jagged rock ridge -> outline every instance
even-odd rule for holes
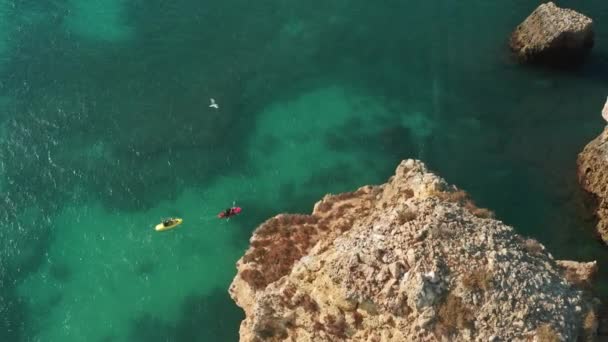
[[[439,341],[443,340],[510,341],[550,338],[573,340],[592,337],[597,325],[594,309],[595,301],[583,290],[596,269],[596,263],[556,262],[540,243],[517,235],[512,228],[493,218],[490,211],[476,207],[466,194],[427,170],[423,162],[408,160],[401,163],[387,183],[380,186],[365,186],[352,193],[326,196],[315,205],[312,215],[279,215],[258,226],[251,239],[251,247],[237,263],[238,272],[230,288],[231,296],[247,315],[240,328],[241,341]]]

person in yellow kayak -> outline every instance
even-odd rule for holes
[[[163,220],[162,219],[161,223],[157,224],[155,228],[155,230],[160,231],[171,229],[181,224],[184,221],[180,218],[168,218]]]
[[[168,227],[175,224],[179,222],[179,220],[174,218],[169,218],[164,220],[163,219],[162,223],[164,227]]]

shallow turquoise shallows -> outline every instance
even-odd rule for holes
[[[362,185],[385,183],[401,159],[420,158],[435,172],[472,194],[479,206],[491,208],[501,220],[545,244],[555,257],[600,262],[599,294],[608,295],[608,249],[596,239],[588,204],[576,181],[576,154],[604,128],[600,113],[608,92],[608,3],[604,1],[558,1],[596,19],[596,45],[586,64],[578,70],[563,71],[519,66],[511,58],[507,44],[509,34],[539,3],[526,0],[495,1],[243,0],[50,0],[32,1],[0,0],[0,341],[104,342],[127,341],[236,341],[243,314],[226,293],[253,229],[267,218],[282,212],[308,213],[323,194],[354,190]],[[163,233],[153,229],[165,217],[183,217],[183,224]],[[217,214],[234,203],[244,211],[228,221],[216,218]],[[210,107],[212,97],[219,108]]]

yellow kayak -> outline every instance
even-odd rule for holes
[[[158,231],[162,231],[172,229],[180,225],[183,221],[181,218],[170,218],[156,225],[155,230]]]

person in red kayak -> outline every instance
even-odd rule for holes
[[[226,209],[218,214],[218,218],[229,218],[233,216],[237,215],[243,210],[239,207],[234,206]]]

